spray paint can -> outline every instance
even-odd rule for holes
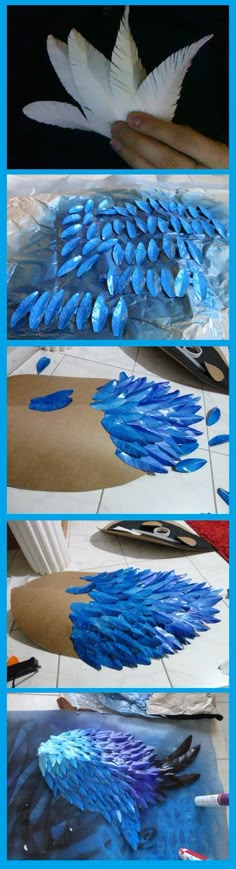
[[[223,793],[219,794],[202,795],[194,797],[194,801],[195,805],[199,807],[210,807],[225,806],[229,806],[229,793]]]
[[[186,848],[180,848],[178,852],[178,855],[181,860],[185,860],[185,861],[189,860],[202,861],[209,859],[208,858],[196,852]]]

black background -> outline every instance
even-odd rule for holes
[[[124,7],[84,6],[9,6],[8,11],[8,169],[111,169],[124,167],[124,163],[112,150],[107,139],[99,135],[40,124],[29,119],[23,115],[22,110],[27,103],[38,100],[56,100],[72,103],[72,99],[63,88],[49,60],[46,49],[46,37],[51,34],[65,42],[73,26],[110,59]],[[170,54],[210,33],[214,33],[214,38],[202,48],[195,58],[185,79],[175,117],[176,122],[187,123],[200,132],[222,142],[228,142],[228,6],[131,7],[130,16],[131,28],[147,73],[151,71]]]

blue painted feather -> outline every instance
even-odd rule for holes
[[[77,277],[82,277],[82,275],[91,269],[93,265],[97,262],[98,258],[98,254],[95,254],[92,256],[87,260],[82,263],[76,273]],[[104,244],[108,244],[108,242],[104,242]]]
[[[116,241],[112,251],[112,254],[115,265],[119,266],[120,265],[122,264],[124,257],[124,250],[120,243]]]
[[[135,254],[135,249],[133,243],[130,241],[126,243],[125,250],[125,257],[126,261],[129,265],[133,263],[134,262]]]
[[[81,240],[79,235],[78,237],[70,239],[70,241],[66,242],[63,246],[61,250],[61,255],[62,257],[66,256],[72,252],[80,243]]]
[[[174,282],[174,290],[175,296],[180,297],[184,296],[186,293],[189,286],[189,276],[187,270],[183,268],[180,268]]]
[[[61,238],[63,239],[68,238],[75,236],[76,236],[80,233],[82,229],[82,225],[81,223],[77,223],[77,224],[67,227],[61,234]]]
[[[36,364],[36,370],[39,375],[51,362],[50,358],[44,356],[39,359]]]
[[[102,238],[103,242],[104,241],[111,237],[113,232],[112,224],[109,222],[108,222],[104,224],[102,228],[102,234],[101,232]]]
[[[115,337],[122,337],[123,333],[128,320],[128,309],[125,300],[122,298],[120,298],[113,312],[112,319],[112,332]]]
[[[29,316],[29,329],[36,330],[39,326],[44,316],[44,314],[50,298],[50,292],[45,290],[37,300],[31,309]]]
[[[159,274],[153,269],[148,268],[146,275],[146,282],[148,291],[152,297],[156,297],[160,291],[161,287],[161,283]]]
[[[145,246],[143,242],[139,242],[136,248],[135,253],[135,257],[136,263],[138,266],[143,264],[144,261],[146,257],[146,250]]]
[[[40,396],[32,398],[29,403],[29,409],[42,412],[49,412],[58,410],[62,409],[70,404],[74,400],[70,397],[74,391],[71,389],[67,389],[65,390],[61,390],[44,396]]]
[[[174,279],[172,273],[168,270],[170,269],[162,268],[161,271],[161,282],[162,288],[166,294],[169,298],[173,298],[175,293],[174,290]]]
[[[173,259],[175,258],[176,250],[175,244],[173,240],[166,234],[164,234],[163,237],[162,247],[164,252],[168,258]]]
[[[219,408],[218,407],[214,407],[208,411],[206,418],[206,422],[208,427],[217,423],[221,416],[221,413]]]
[[[145,809],[154,806],[166,790],[192,784],[200,777],[196,772],[186,774],[185,770],[194,762],[200,749],[200,744],[192,748],[192,736],[187,737],[184,742],[161,759],[161,752],[137,739],[132,734],[117,731],[101,730],[89,728],[85,730],[77,729],[51,736],[39,745],[37,753],[40,771],[53,796],[53,801],[60,799],[77,808],[79,813],[85,811],[102,815],[118,837],[123,836],[125,842],[135,851],[140,847],[141,812]],[[103,657],[106,658],[104,647]]]
[[[92,294],[88,291],[84,296],[80,303],[76,313],[76,326],[79,331],[84,329],[87,324],[89,318],[91,314],[92,308]]]
[[[80,295],[79,293],[74,293],[69,299],[60,312],[58,320],[58,330],[62,330],[65,328],[77,309],[79,301]]]
[[[203,256],[202,251],[198,248],[196,244],[188,239],[187,238],[186,242],[189,252],[191,256],[197,263],[201,265],[203,262]]]
[[[193,472],[200,469],[201,468],[206,464],[207,460],[205,459],[184,459],[175,465],[175,471],[187,473],[188,472]]]
[[[81,255],[77,255],[70,259],[62,265],[59,269],[57,273],[57,277],[62,277],[68,273],[69,273],[75,269],[81,261],[82,260],[82,256]],[[87,243],[90,244],[90,242]]]
[[[82,252],[83,256],[86,256],[92,252],[98,246],[100,242],[100,238],[94,236],[94,237],[88,240],[87,240],[82,249]]]
[[[34,291],[23,299],[17,307],[13,313],[10,320],[10,327],[13,328],[30,312],[33,307],[39,296],[39,291]]]
[[[136,266],[133,271],[131,277],[131,283],[134,291],[136,295],[140,295],[142,292],[145,285],[145,279],[143,271],[141,267],[140,266]]]
[[[224,443],[228,443],[229,441],[229,437],[228,433],[227,435],[222,434],[222,435],[215,436],[208,441],[208,445],[211,446],[216,446]]]
[[[207,281],[203,273],[196,270],[194,270],[192,279],[192,283],[194,291],[196,294],[199,300],[203,301],[206,299],[208,286]]]
[[[159,249],[155,240],[156,239],[151,238],[148,244],[147,252],[149,260],[153,263],[156,262],[157,259],[159,254]]]
[[[181,395],[179,390],[172,392],[169,382],[148,382],[146,377],[135,379],[133,375],[129,377],[122,372],[119,378],[98,389],[93,398],[92,407],[104,413],[104,417],[101,424],[109,434],[116,447],[116,454],[119,459],[130,465],[146,472],[152,472],[165,473],[168,466],[175,467],[185,454],[191,453],[198,444],[196,437],[201,433],[192,426],[204,417],[198,415],[199,406],[197,397],[190,395]],[[139,445],[139,450],[137,455],[137,445]]]
[[[98,334],[104,327],[106,323],[108,316],[108,308],[105,301],[104,297],[101,293],[100,295],[98,295],[95,303],[93,307],[92,312],[91,320],[93,331]]]
[[[54,319],[59,313],[62,307],[64,296],[65,294],[63,288],[54,294],[46,308],[44,316],[44,321],[46,326],[51,325]]]
[[[227,490],[223,490],[225,489],[219,487],[217,490],[217,493],[226,504],[229,505],[229,493]]]

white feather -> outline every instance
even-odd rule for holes
[[[57,39],[50,35],[47,39],[47,50],[49,58],[54,69],[64,88],[77,103],[78,101],[78,93],[70,66],[68,54],[68,49],[67,44]]]
[[[109,71],[110,63],[103,55],[92,46],[78,33],[73,29],[68,38],[69,61],[79,96],[80,102],[83,108],[88,108],[96,114],[104,118],[108,123],[112,123],[117,116],[113,97],[110,90],[109,79]]]
[[[110,71],[110,81],[112,93],[115,99],[119,101],[121,107],[125,110],[128,103],[128,110],[130,110],[130,102],[137,89],[145,78],[146,74],[141,61],[139,57],[137,47],[131,33],[129,25],[129,5],[125,9],[118,33],[111,60]]]
[[[66,103],[54,101],[39,101],[28,104],[23,108],[23,112],[28,118],[47,124],[55,125],[66,128],[77,129],[90,130],[89,123],[77,107]]]
[[[134,99],[132,109],[149,113],[163,120],[172,120],[174,115],[181,90],[183,80],[190,66],[193,59],[202,46],[213,37],[213,33],[171,55],[163,62],[151,73],[147,77],[138,89]]]

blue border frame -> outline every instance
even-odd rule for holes
[[[1,779],[2,795],[2,809],[0,843],[1,862],[3,867],[10,865],[22,867],[22,860],[7,861],[6,854],[6,735],[5,716],[7,693],[13,693],[12,689],[6,690],[5,676],[6,642],[3,617],[6,607],[5,577],[6,573],[6,518],[23,520],[31,517],[27,514],[12,514],[7,517],[6,500],[6,358],[7,346],[25,346],[30,345],[41,346],[42,341],[7,341],[5,320],[7,298],[6,285],[6,223],[3,217],[6,213],[6,175],[7,169],[6,142],[6,18],[8,6],[86,5],[90,6],[101,5],[99,0],[80,4],[73,0],[66,4],[61,0],[25,0],[21,3],[17,0],[0,0],[0,61],[1,65],[0,86],[0,104],[2,108],[2,122],[0,126],[0,194],[1,208],[0,241],[0,280],[2,299],[0,323],[0,366],[1,388],[0,417],[2,438],[0,456],[0,555],[1,561],[0,608],[2,623],[0,634],[0,687],[1,691],[0,724],[0,735],[2,750]],[[234,189],[235,167],[234,163],[235,143],[234,95],[236,78],[236,54],[235,50],[236,18],[236,2],[223,0],[199,0],[195,4],[188,0],[165,0],[158,2],[150,2],[144,5],[154,6],[163,5],[170,6],[178,5],[189,6],[228,6],[230,14],[230,125],[232,164],[230,171],[230,216],[231,228],[236,224],[236,202],[234,202]],[[234,544],[234,500],[236,465],[232,451],[230,466],[230,488],[232,499],[230,511],[231,575],[234,576],[234,567],[236,563],[236,548]],[[232,620],[235,592],[232,581],[231,597],[230,626],[231,640],[230,644],[231,674],[230,684],[235,686],[235,632]],[[236,306],[234,287],[234,277],[235,247],[233,243],[230,259],[230,278],[233,289],[231,293],[230,309],[231,328],[234,321]],[[233,737],[230,741],[231,771],[230,781],[231,795],[234,803],[234,778]],[[72,341],[76,345],[89,345],[110,346],[115,345],[116,341],[92,341]],[[234,417],[233,396],[231,391],[230,402],[230,416],[231,444],[235,444],[234,435]],[[143,174],[143,170],[107,170],[103,169],[100,174]],[[66,519],[93,519],[98,521],[98,514],[67,514]],[[236,849],[236,835],[231,827],[231,856],[227,864],[233,866],[233,856]],[[236,375],[235,352],[232,345],[230,367],[232,384]],[[22,172],[16,168],[9,171],[8,175],[23,174],[45,174],[45,171],[33,170]],[[229,174],[228,170],[224,170],[220,173],[216,170],[194,170],[192,174]],[[236,703],[234,696],[231,702],[231,734],[235,719]],[[99,514],[99,520],[119,519],[121,514]],[[202,514],[200,519],[226,519],[225,514],[215,516]],[[26,864],[34,869],[36,865],[43,866],[43,861],[28,860]],[[45,693],[47,689],[37,689],[29,688],[27,693]],[[168,868],[174,866],[176,861],[160,861]],[[65,166],[61,172],[67,174],[78,174],[77,170],[67,170]],[[111,861],[113,869],[119,869],[121,861]],[[213,689],[215,694],[228,693],[227,689]],[[156,343],[168,346],[174,342],[167,340]],[[25,694],[27,689],[14,689],[14,693]],[[143,341],[143,346],[155,346],[155,342]],[[130,861],[122,861],[122,867],[129,869]],[[48,168],[48,173],[58,175],[60,171]],[[136,0],[131,6],[143,5],[143,0]],[[214,341],[218,345],[228,345],[229,341]],[[137,341],[129,341],[129,346],[136,346],[141,343]],[[33,519],[44,519],[44,515],[32,515]],[[111,5],[120,6],[119,0],[113,0]],[[58,519],[58,514],[51,514],[47,518]],[[146,861],[139,861],[140,868],[146,866]],[[80,861],[80,866],[87,867],[87,861]],[[186,514],[180,514],[177,519],[186,519]],[[58,866],[58,861],[49,861],[52,866]],[[99,866],[101,861],[92,861],[92,865]],[[174,174],[187,174],[179,170],[174,170]],[[225,866],[225,861],[218,861],[218,866]],[[68,345],[68,340],[60,342],[62,346]],[[50,689],[50,693],[58,693],[57,689]],[[51,345],[57,345],[58,341],[51,341]],[[207,341],[200,342],[204,345],[212,343]],[[166,170],[160,170],[160,174],[166,174]],[[120,340],[120,346],[128,343]],[[129,514],[124,514],[123,518],[130,518]],[[202,689],[195,689],[195,693],[200,693]],[[180,346],[187,342],[177,341]],[[146,518],[152,518],[153,514],[148,514]],[[170,694],[172,688],[164,690]],[[162,515],[162,519],[172,517]],[[177,694],[182,689],[174,689]],[[188,518],[196,519],[195,514]],[[91,175],[95,174],[95,170],[91,170]],[[144,174],[153,174],[151,170]],[[72,686],[67,691],[76,689]],[[135,518],[141,518],[138,514]]]

